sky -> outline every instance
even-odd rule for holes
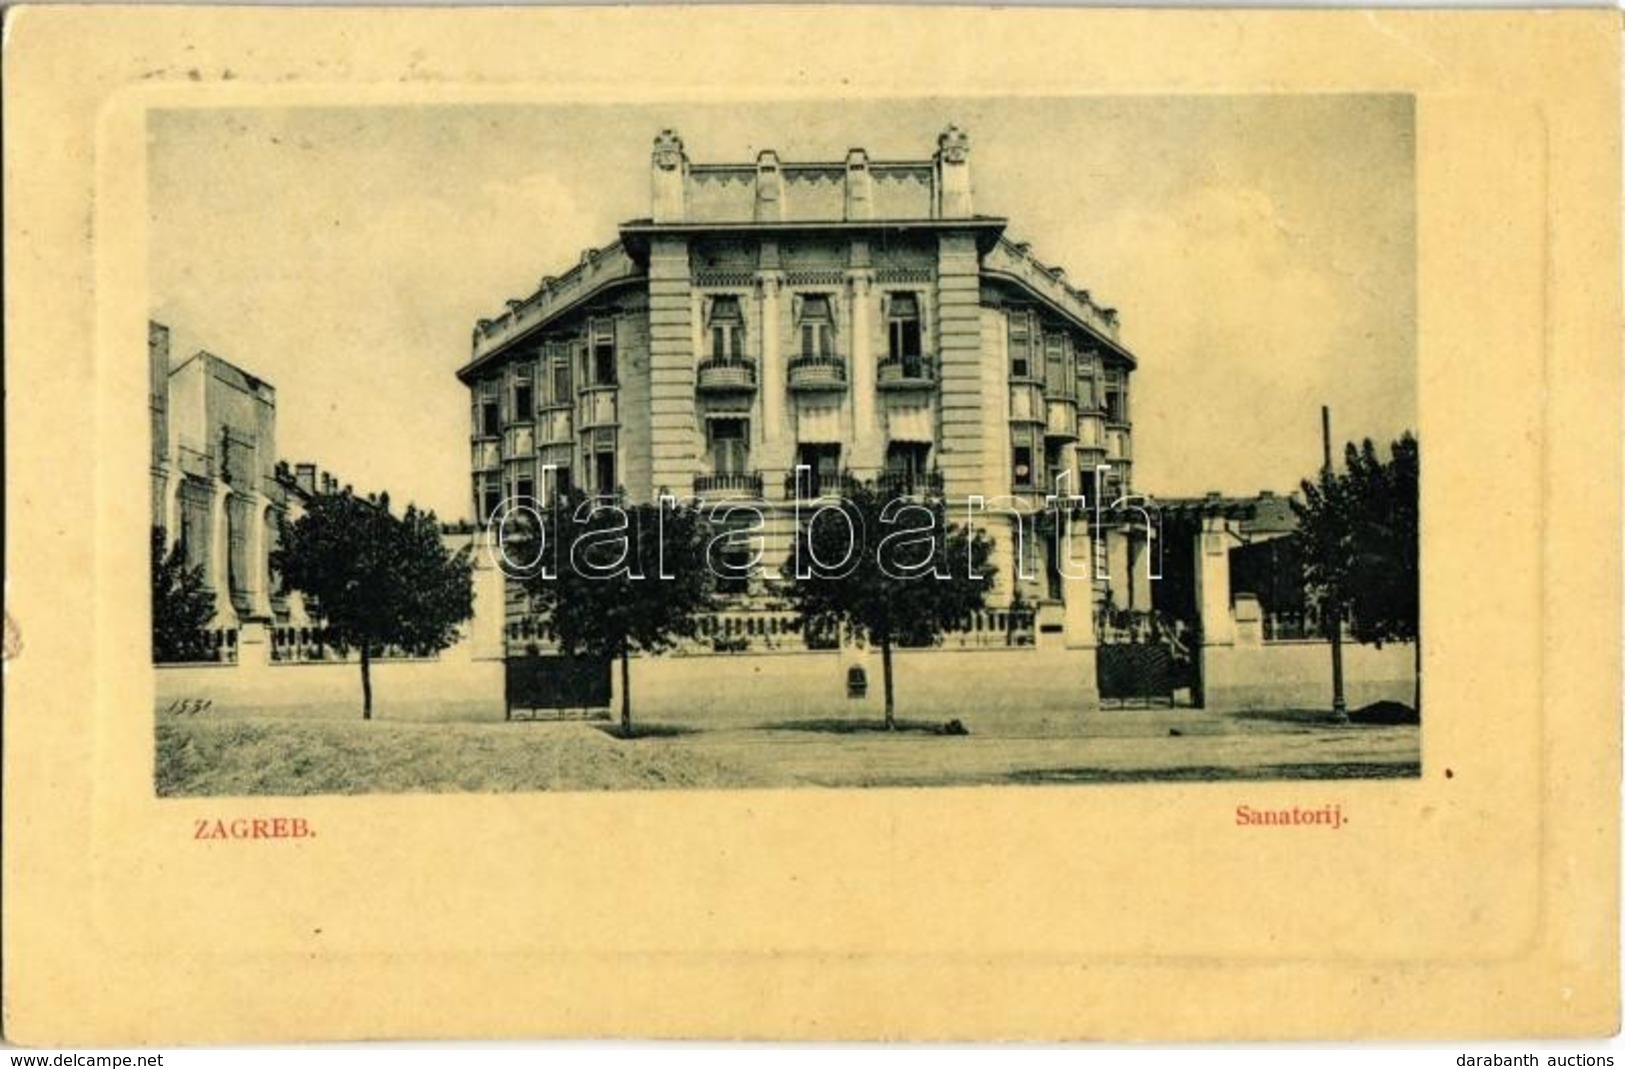
[[[1320,405],[1331,405],[1334,439],[1388,441],[1417,424],[1414,124],[1411,98],[1386,94],[935,99],[663,105],[487,105],[163,110],[148,114],[148,231],[152,318],[171,327],[174,361],[206,348],[274,384],[278,397],[278,454],[289,461],[312,460],[362,491],[384,490],[455,520],[469,515],[467,392],[453,374],[469,357],[472,325],[617,237],[617,224],[649,215],[649,150],[657,130],[676,128],[693,162],[745,162],[771,147],[787,162],[841,159],[856,146],[878,159],[927,159],[950,121],[968,130],[976,212],[1009,218],[1008,234],[1120,315],[1123,339],[1140,358],[1132,389],[1136,489],[1164,497],[1293,489],[1320,464]]]

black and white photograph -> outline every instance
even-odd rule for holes
[[[1415,106],[1407,94],[1283,94],[643,104],[477,104],[155,108],[147,113],[152,614],[159,797],[654,789],[953,787],[1418,777],[1422,771]],[[1257,823],[1340,823],[1330,807],[1248,810]]]

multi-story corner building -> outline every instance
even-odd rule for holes
[[[837,492],[843,478],[878,479],[898,493],[942,492],[952,508],[979,494],[1000,550],[998,603],[1038,605],[1038,632],[1090,645],[1098,604],[1150,607],[1143,569],[1129,581],[1147,534],[1114,526],[1094,552],[1109,579],[1065,580],[1051,543],[1029,537],[1037,552],[1020,579],[1010,554],[1012,522],[1000,508],[1037,512],[1056,491],[1114,502],[1131,488],[1130,382],[1136,359],[1121,339],[1117,314],[1006,235],[1007,220],[974,211],[968,135],[950,126],[929,159],[883,161],[855,148],[840,162],[793,163],[768,150],[746,163],[693,163],[675,131],[655,137],[651,162],[651,214],[621,225],[618,236],[474,328],[471,359],[457,373],[471,392],[473,507],[482,524],[511,496],[547,501],[563,487],[646,500],[660,493],[711,500],[726,496],[765,502],[763,569],[751,592],[769,589],[791,541],[796,499]]]

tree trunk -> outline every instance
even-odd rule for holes
[[[895,730],[893,683],[892,672],[892,654],[890,641],[884,639],[881,643],[883,675],[885,728],[889,731]]]
[[[372,689],[370,675],[370,646],[364,642],[360,648],[360,662],[364,701],[363,712],[363,719],[369,721],[372,717]]]
[[[621,682],[621,733],[624,738],[630,738],[632,734],[632,723],[630,697],[629,652],[624,646],[620,654]]]

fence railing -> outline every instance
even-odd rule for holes
[[[338,652],[328,631],[324,628],[308,626],[304,627],[280,626],[271,629],[270,657],[272,664],[314,663],[359,663],[359,652],[352,646],[345,655]],[[432,659],[437,655],[431,651],[414,651],[391,645],[372,653],[371,661]]]
[[[837,649],[841,643],[837,629],[808,630],[799,614],[781,609],[727,609],[699,615],[694,636],[678,642],[673,655],[727,654],[732,653],[818,651]],[[946,631],[937,645],[949,649],[1023,647],[1034,646],[1035,622],[1032,610],[991,609],[975,612]],[[505,632],[508,655],[556,652],[557,644],[543,617],[527,613],[509,621]],[[898,648],[910,648],[910,643],[900,642]]]

